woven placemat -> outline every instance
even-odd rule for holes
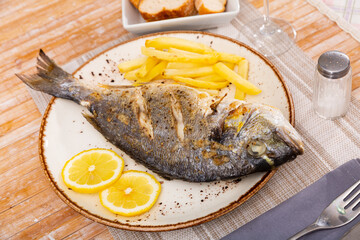
[[[335,121],[328,121],[320,118],[313,112],[311,102],[312,86],[315,64],[303,51],[294,45],[290,50],[279,57],[275,57],[270,59],[281,73],[293,96],[296,116],[296,128],[303,138],[305,146],[305,154],[299,157],[294,161],[281,166],[274,176],[256,195],[239,207],[231,212],[210,222],[197,226],[180,230],[165,232],[153,233],[127,231],[108,227],[114,239],[179,239],[183,240],[190,239],[219,239],[289,198],[315,181],[325,174],[351,159],[359,157],[360,141],[360,126],[358,122],[360,118],[360,102],[353,97],[349,111],[345,117]],[[244,26],[251,27],[246,24],[262,15],[247,0],[240,0],[241,12],[229,25],[210,30],[209,32],[221,34],[241,41],[251,46],[254,40],[249,31],[244,31]],[[93,56],[123,41],[133,38],[132,33],[88,53],[64,66],[65,70],[72,72]],[[29,90],[39,109],[43,114],[50,97],[45,94]],[[258,231],[266,231],[264,228]]]
[[[325,2],[320,0],[308,0],[306,1],[315,7],[322,13],[329,17],[332,21],[336,22],[338,26],[346,32],[350,34],[358,41],[360,41],[360,28],[359,30],[360,22],[360,12],[359,5],[355,6],[357,0],[352,0],[346,1],[342,0],[332,1]]]

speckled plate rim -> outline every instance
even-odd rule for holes
[[[150,226],[132,225],[110,220],[96,215],[79,206],[66,196],[66,195],[57,184],[54,178],[48,168],[44,151],[44,137],[46,136],[45,131],[48,117],[56,98],[54,96],[49,103],[42,119],[39,134],[39,156],[41,164],[46,176],[55,192],[60,198],[64,202],[77,212],[94,221],[108,226],[126,230],[153,232],[177,230],[198,225],[210,221],[223,215],[233,210],[245,202],[261,189],[270,179],[275,174],[276,169],[268,172],[252,187],[244,194],[240,196],[237,200],[231,203],[227,206],[216,211],[208,215],[188,221],[174,224],[155,226]],[[258,52],[247,45],[234,39],[222,35],[211,33],[196,31],[168,31],[166,32],[154,33],[145,35],[122,42],[96,55],[87,61],[74,71],[73,75],[94,59],[110,50],[123,44],[143,38],[175,33],[188,34],[195,34],[208,35],[214,37],[221,38],[232,42],[247,49],[255,54],[268,64],[276,74],[281,84],[286,95],[289,106],[289,118],[290,122],[294,127],[295,121],[295,112],[291,94],[281,75],[274,65],[266,58]]]

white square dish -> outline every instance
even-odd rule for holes
[[[165,20],[150,22],[146,22],[142,17],[138,10],[131,4],[129,0],[122,0],[122,20],[124,28],[130,32],[137,34],[144,34],[148,33],[165,31],[176,30],[197,30],[213,28],[230,22],[240,11],[240,6],[238,0],[228,0],[226,6],[225,12],[212,14],[201,15],[197,15],[185,17],[176,18]]]

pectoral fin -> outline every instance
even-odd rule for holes
[[[87,121],[97,130],[101,133],[100,128],[96,121],[95,120],[94,116],[84,113],[82,113],[82,114]]]

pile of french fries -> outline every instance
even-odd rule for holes
[[[145,46],[141,47],[141,51],[144,56],[133,60],[122,62],[118,65],[119,71],[124,74],[125,79],[134,81],[134,85],[144,84],[153,80],[164,79],[171,79],[177,82],[180,82],[189,86],[203,89],[218,90],[228,86],[230,82],[236,86],[235,98],[242,100],[245,98],[245,94],[257,95],[262,91],[247,80],[248,76],[249,63],[245,58],[232,54],[223,52],[219,52],[201,43],[183,39],[171,37],[159,37],[145,41]]]

